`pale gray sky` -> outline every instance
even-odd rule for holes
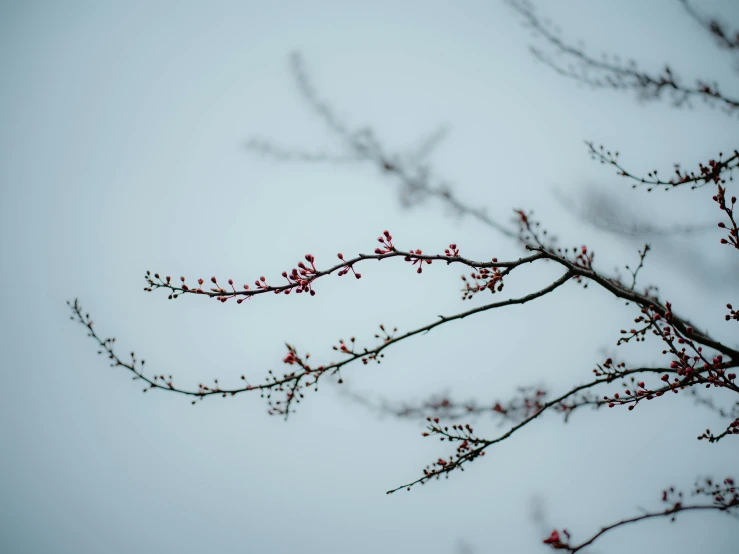
[[[164,293],[143,293],[145,271],[250,282],[262,274],[276,278],[310,251],[325,265],[338,253],[372,252],[380,230],[390,228],[399,247],[439,251],[453,241],[471,258],[518,257],[518,247],[471,220],[457,220],[433,201],[409,211],[400,207],[396,184],[370,166],[279,163],[246,150],[247,139],[260,136],[294,148],[333,150],[338,147],[297,92],[288,69],[289,52],[300,50],[320,91],[353,126],[371,125],[389,148],[402,151],[445,122],[452,132],[431,159],[436,173],[453,183],[457,194],[506,222],[515,207],[529,208],[567,244],[588,244],[603,272],[636,261],[640,242],[618,240],[583,223],[555,200],[554,189],[576,199],[587,190],[603,191],[656,223],[714,223],[719,219],[708,189],[646,195],[588,158],[583,139],[620,149],[623,161],[640,173],[678,161],[691,165],[737,147],[736,121],[712,109],[677,110],[664,103],[641,105],[628,95],[579,88],[534,61],[526,49],[533,39],[503,2],[106,2],[0,2],[0,8],[0,232],[5,286],[2,291],[3,398],[0,467],[0,551],[16,553],[119,552],[454,553],[463,541],[480,553],[546,551],[540,543],[551,526],[566,527],[582,539],[610,521],[658,507],[661,489],[672,484],[690,488],[696,475],[737,473],[737,441],[709,445],[694,436],[723,422],[685,398],[669,398],[634,410],[584,411],[564,425],[554,413],[495,448],[465,473],[388,497],[384,491],[416,478],[424,466],[450,449],[421,435],[421,424],[377,418],[326,387],[306,400],[288,423],[269,416],[259,395],[205,401],[196,406],[177,394],[147,393],[124,372],[108,367],[80,326],[69,321],[65,300],[79,297],[103,336],[116,336],[121,353],[133,349],[155,369],[188,386],[217,377],[224,383],[261,380],[270,368],[281,371],[285,340],[319,359],[337,359],[331,347],[341,336],[372,345],[377,323],[408,330],[470,306],[459,301],[459,269],[433,265],[419,277],[402,262],[364,266],[362,280],[328,278],[317,284],[317,296],[258,297],[239,306],[190,297],[169,303]],[[570,284],[538,302],[449,324],[388,350],[382,366],[348,367],[343,376],[350,390],[397,399],[419,399],[441,390],[486,402],[512,395],[517,385],[543,383],[556,392],[585,381],[635,313],[600,290]],[[549,12],[569,37],[584,39],[592,51],[616,51],[658,71],[666,60],[685,77],[719,78],[727,92],[738,89],[730,55],[717,50],[674,1],[599,3],[570,0]],[[657,241],[642,278],[725,341],[737,342],[722,318],[726,301],[736,302],[736,267],[711,233],[692,241]],[[684,514],[676,524],[656,520],[613,533],[597,545],[597,552],[735,552],[738,524],[720,514]],[[556,272],[538,267],[509,280],[504,292],[516,297],[548,283]],[[634,362],[656,362],[661,346],[652,342],[621,354]],[[731,0],[701,2],[739,26],[739,11]],[[542,528],[531,518],[535,498],[543,499],[547,523]],[[501,430],[484,418],[475,426],[485,436]],[[706,278],[693,266],[719,267]]]

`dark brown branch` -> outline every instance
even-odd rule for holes
[[[299,389],[316,386],[319,379],[327,372],[332,375],[337,374],[343,366],[361,359],[365,364],[372,360],[376,360],[386,348],[393,344],[419,334],[424,334],[440,325],[490,310],[530,302],[555,290],[570,279],[572,273],[568,272],[554,282],[540,290],[519,298],[513,298],[481,306],[450,316],[439,316],[437,321],[398,336],[386,336],[382,344],[374,349],[364,349],[358,352],[344,348],[340,350],[349,357],[327,365],[311,366],[301,359],[294,348],[288,344],[288,354],[283,361],[291,365],[297,364],[303,371],[296,371],[285,374],[281,377],[273,376],[271,371],[267,382],[257,385],[248,385],[237,388],[222,388],[216,380],[215,386],[208,387],[201,384],[198,390],[187,390],[174,386],[171,376],[166,379],[162,376],[147,377],[143,372],[144,361],[137,362],[133,352],[130,363],[123,360],[114,352],[113,345],[115,339],[102,339],[93,329],[93,324],[88,315],[83,316],[82,308],[77,300],[68,304],[77,320],[88,329],[88,333],[102,349],[99,353],[106,354],[114,366],[122,366],[135,374],[134,379],[142,379],[148,386],[143,390],[159,389],[200,398],[215,395],[230,396],[249,391],[284,391],[288,387],[285,401],[270,402],[271,413],[283,414],[287,419],[293,401],[300,402]],[[303,379],[310,381],[302,384]]]
[[[592,269],[580,267],[563,257],[559,256],[540,247],[528,249],[543,253],[546,257],[562,265],[581,277],[589,279],[596,283],[617,297],[637,304],[641,306],[654,306],[656,313],[663,317],[668,310],[654,298],[642,295],[619,283],[600,275]],[[714,349],[723,354],[731,357],[733,361],[739,362],[739,351],[729,347],[711,338],[705,333],[699,331],[687,320],[673,314],[673,324],[685,334],[688,327],[693,328],[692,337],[697,342]]]
[[[403,402],[393,402],[385,398],[374,401],[365,395],[343,391],[344,396],[376,413],[406,419],[423,419],[430,415],[437,416],[446,421],[450,422],[486,414],[500,418],[501,422],[506,421],[517,422],[541,408],[542,403],[546,400],[547,392],[541,387],[518,387],[518,394],[513,398],[506,401],[498,400],[493,402],[481,403],[475,400],[463,401],[453,399],[446,394],[437,394],[417,403]]]
[[[377,250],[375,254],[362,254],[350,259],[345,259],[339,254],[341,262],[325,270],[317,270],[310,254],[306,254],[306,260],[311,264],[311,268],[301,262],[289,273],[283,271],[283,278],[287,279],[287,284],[274,286],[267,284],[267,278],[261,277],[255,281],[253,289],[248,285],[243,285],[243,290],[236,290],[233,280],[229,279],[230,290],[219,284],[214,276],[210,280],[214,287],[203,289],[204,280],[199,278],[197,287],[186,285],[186,277],[180,277],[180,286],[169,276],[162,278],[158,273],[152,274],[148,270],[145,276],[148,285],[144,290],[151,292],[157,289],[164,289],[168,291],[171,300],[185,294],[195,294],[218,299],[223,302],[232,299],[238,299],[238,303],[247,298],[265,293],[288,294],[292,291],[315,293],[311,285],[318,279],[335,273],[341,276],[351,271],[358,279],[362,275],[354,271],[354,266],[368,260],[381,260],[400,257],[405,261],[413,263],[419,261],[429,262],[442,261],[449,265],[455,263],[464,265],[477,270],[493,268],[502,268],[501,276],[507,275],[518,267],[544,257],[542,254],[536,254],[513,261],[475,261],[456,255],[433,255],[423,254],[421,250],[409,251],[398,250],[389,242],[390,246]],[[415,272],[421,273],[419,265]]]
[[[288,284],[275,287],[268,285],[264,276],[255,282],[256,289],[250,290],[246,284],[243,291],[237,291],[229,279],[230,292],[219,285],[215,277],[211,278],[214,287],[208,293],[202,289],[189,287],[182,276],[180,286],[173,285],[171,278],[147,273],[148,289],[164,288],[170,291],[170,298],[176,298],[182,294],[199,294],[216,298],[223,302],[236,297],[239,303],[251,296],[268,292],[288,294],[292,290],[314,294],[312,286],[316,279],[335,272],[340,275],[352,272],[359,278],[354,268],[356,264],[369,259],[379,260],[401,256],[421,271],[421,265],[443,260],[448,264],[459,263],[474,268],[476,272],[484,272],[488,268],[496,269],[495,279],[482,278],[484,286],[477,284],[473,288],[467,283],[466,295],[487,288],[494,292],[502,286],[500,279],[517,267],[541,259],[548,259],[563,265],[568,271],[561,278],[542,290],[523,297],[485,305],[450,317],[439,316],[439,321],[397,337],[387,336],[381,346],[356,353],[342,342],[340,351],[351,356],[341,362],[315,367],[300,357],[295,349],[288,345],[288,355],[283,362],[298,366],[303,370],[285,373],[282,378],[270,374],[266,383],[259,385],[227,390],[218,385],[210,387],[202,385],[195,391],[186,391],[176,388],[161,375],[149,379],[137,368],[135,358],[129,365],[114,354],[111,343],[102,340],[93,332],[91,323],[83,319],[76,303],[73,308],[80,322],[88,326],[92,335],[116,364],[125,366],[150,386],[146,389],[161,388],[202,398],[214,394],[231,395],[250,390],[287,392],[285,401],[272,401],[269,393],[271,412],[288,415],[293,401],[299,402],[302,395],[300,388],[315,386],[324,373],[337,374],[342,366],[357,359],[377,361],[383,349],[395,342],[422,332],[427,332],[437,325],[484,311],[518,303],[524,303],[550,292],[571,278],[592,280],[608,290],[616,296],[649,308],[657,316],[665,317],[669,308],[661,305],[655,298],[642,295],[614,280],[603,277],[592,269],[592,255],[583,248],[572,262],[561,249],[558,254],[546,248],[535,230],[535,223],[519,210],[523,236],[538,246],[528,248],[536,252],[530,256],[509,262],[499,262],[496,258],[489,262],[477,262],[461,257],[456,245],[450,244],[444,255],[424,255],[420,250],[398,251],[393,244],[391,234],[386,231],[377,239],[382,245],[374,255],[362,255],[347,260],[339,253],[340,263],[322,272],[315,267],[315,257],[309,254],[304,257],[309,265],[300,262],[290,273],[282,272]],[[732,361],[715,365],[718,371],[739,364],[739,355],[736,351],[695,330],[689,323],[670,313],[670,323],[685,334],[689,328],[691,341],[713,348],[731,357]],[[720,384],[732,388],[737,387],[726,376],[716,374]],[[477,280],[483,276],[473,274]]]
[[[166,288],[171,291],[171,298],[183,293],[200,294],[217,298],[223,302],[231,298],[246,297],[267,292],[278,293],[286,293],[294,289],[312,292],[312,284],[317,278],[336,272],[346,274],[349,270],[354,271],[354,265],[366,259],[382,259],[401,256],[406,261],[416,264],[422,262],[443,261],[448,264],[459,263],[475,268],[504,268],[506,273],[521,265],[545,258],[563,265],[569,271],[566,275],[591,280],[618,297],[645,307],[654,306],[655,313],[664,317],[668,310],[653,297],[645,296],[618,282],[600,275],[588,266],[584,266],[579,260],[571,261],[561,253],[555,253],[542,246],[526,248],[537,252],[533,255],[510,262],[477,262],[460,257],[457,250],[454,255],[425,255],[418,251],[397,251],[390,241],[390,233],[377,238],[384,246],[373,255],[361,255],[348,260],[341,258],[341,263],[327,270],[320,271],[315,268],[313,256],[306,255],[306,259],[310,262],[310,268],[303,264],[300,273],[295,267],[286,285],[274,287],[266,284],[266,279],[262,278],[254,283],[259,287],[254,290],[236,291],[231,281],[231,291],[227,291],[213,280],[217,287],[210,292],[202,291],[202,288],[192,289],[183,283],[180,287],[173,286],[169,278],[161,279],[155,274],[156,281],[149,276],[149,286],[147,290],[154,288]],[[727,346],[699,331],[687,320],[671,314],[672,324],[684,334],[689,327],[692,340],[714,349],[723,354],[731,357],[733,362],[739,362],[739,351]],[[522,221],[528,231],[532,229],[530,220],[522,215]],[[532,235],[535,242],[540,242],[536,235]],[[483,306],[480,311],[491,308]],[[284,271],[283,275],[287,278],[288,274]]]

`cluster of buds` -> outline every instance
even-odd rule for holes
[[[670,520],[674,522],[677,512],[683,509],[683,492],[675,489],[675,487],[671,486],[662,491],[661,498],[662,502],[669,506],[662,512],[666,515],[670,515]]]
[[[682,502],[683,496],[683,492],[676,490],[672,485],[662,491],[661,496],[661,501],[664,503],[670,504],[674,506],[677,502],[678,503]]]
[[[699,163],[698,171],[692,171],[682,170],[680,164],[674,164],[674,176],[667,178],[661,178],[657,169],[647,172],[647,178],[639,177],[631,173],[622,167],[618,161],[619,153],[607,150],[601,145],[597,147],[591,142],[586,144],[590,150],[591,157],[605,164],[609,164],[617,168],[619,175],[635,181],[634,188],[639,184],[647,186],[647,192],[651,192],[655,186],[667,189],[693,182],[692,189],[710,183],[725,184],[726,180],[723,175],[727,172],[731,172],[739,166],[739,152],[735,151],[729,158],[723,160],[723,154],[719,153],[718,160],[709,160],[707,164]],[[710,86],[704,84],[701,92],[709,96],[715,96],[715,92]]]
[[[586,246],[582,245],[579,249],[575,249],[576,255],[575,260],[575,264],[587,269],[591,269],[594,256],[594,252],[588,250]]]
[[[726,307],[729,311],[729,313],[725,315],[725,320],[727,321],[734,320],[739,321],[739,310],[734,310],[732,304],[728,303],[727,302]]]
[[[350,270],[354,274],[356,279],[361,279],[362,275],[354,270],[353,264],[347,264],[338,272],[338,276],[342,276],[347,274]],[[338,253],[337,256],[342,262],[346,262],[342,253]]]
[[[314,264],[315,259],[312,254],[305,254],[305,260],[311,265],[308,268],[303,261],[298,262],[297,268],[293,268],[290,274],[285,271],[282,272],[282,276],[286,279],[290,285],[297,285],[296,289],[296,293],[307,292],[312,296],[316,295],[312,287],[312,282],[318,272]],[[285,294],[289,294],[292,289],[288,288],[283,290]],[[257,281],[257,286],[260,284]]]
[[[268,414],[288,416],[293,403],[298,404],[304,397],[303,391],[312,388],[317,391],[318,379],[330,368],[320,365],[314,367],[309,364],[310,354],[306,353],[302,358],[291,344],[286,344],[287,352],[282,361],[285,365],[297,366],[301,369],[287,372],[280,377],[276,375],[273,371],[269,369],[265,384],[259,387],[262,391],[262,396],[268,400]],[[272,399],[273,393],[285,393],[278,399]],[[247,390],[254,387],[247,386]],[[242,374],[242,379],[246,378]]]
[[[701,176],[705,183],[713,182],[717,184],[726,182],[721,178],[721,172],[723,168],[722,164],[712,159],[708,163],[707,165],[699,164],[699,168]]]
[[[384,356],[383,349],[393,338],[397,328],[393,328],[393,334],[388,333],[383,325],[379,325],[382,335],[376,333],[375,337],[383,339],[381,345],[372,349],[365,348],[358,350],[355,337],[351,337],[348,341],[340,338],[337,345],[333,345],[332,349],[348,356],[339,362],[332,362],[327,365],[311,365],[309,361],[311,357],[310,353],[299,356],[296,348],[286,343],[287,351],[282,360],[284,364],[300,368],[283,374],[280,378],[270,369],[265,383],[253,387],[247,386],[246,390],[257,388],[262,392],[262,396],[267,398],[269,405],[268,413],[272,415],[283,415],[287,417],[291,411],[291,405],[299,403],[304,397],[302,390],[311,388],[316,392],[319,379],[326,373],[338,376],[337,383],[343,383],[340,371],[345,364],[360,359],[365,364],[375,360],[378,364]],[[272,394],[281,392],[285,394],[279,399],[272,399]]]
[[[439,478],[440,474],[446,474],[455,469],[464,470],[463,463],[470,462],[480,456],[484,456],[485,452],[481,447],[485,444],[484,440],[474,435],[474,431],[470,424],[455,424],[450,427],[441,425],[439,417],[427,417],[427,431],[422,433],[422,436],[439,436],[439,440],[443,441],[458,442],[455,454],[450,456],[446,459],[440,457],[434,462],[426,466],[423,470],[424,476],[419,480],[420,484],[433,477]]]
[[[223,294],[215,297],[218,301],[225,302],[230,298],[233,298],[236,292],[233,279],[228,279],[228,284],[231,288],[231,294],[219,285],[216,276],[211,276],[210,281],[216,288],[210,288],[211,292]],[[259,288],[266,288],[266,278],[262,275],[259,280],[254,282]],[[204,283],[204,279],[200,278],[198,280],[198,287],[194,291],[199,294],[203,294],[202,287]],[[190,290],[188,286],[185,282],[185,278],[183,275],[180,279],[182,283],[181,287],[185,292]],[[243,284],[243,290],[249,290],[249,285]],[[238,298],[236,303],[241,303],[246,298]]]
[[[737,376],[735,372],[727,371],[722,355],[718,354],[709,362],[705,362],[702,369],[708,372],[706,378],[707,383],[706,388],[708,388],[712,385],[718,387],[726,386],[733,384]]]
[[[158,375],[154,375],[153,378],[154,382],[162,383],[171,390],[174,390],[174,387],[172,375],[166,377],[162,374]],[[144,362],[142,359],[142,366]]]
[[[678,359],[676,360],[672,360],[669,365],[670,369],[674,369],[679,376],[689,376],[693,373],[695,364],[697,363],[700,358],[699,356],[691,356],[683,349],[675,353]]]
[[[664,315],[660,315],[654,305],[642,308],[642,312],[654,325],[652,332],[666,343],[668,347],[662,351],[662,355],[673,355],[678,358],[670,362],[670,367],[681,377],[690,377],[694,375],[697,369],[701,369],[698,365],[700,361],[704,362],[702,368],[704,370],[722,369],[722,356],[718,355],[712,362],[708,362],[704,356],[702,346],[693,343],[694,330],[691,326],[687,325],[682,333],[677,327],[670,302],[666,302]],[[687,353],[685,344],[692,350],[692,354]]]
[[[266,277],[262,275],[258,278],[260,279],[255,280],[254,285],[255,286],[257,290],[265,291],[269,290],[270,287],[267,283]],[[244,285],[244,290],[248,290],[248,285]],[[211,278],[215,280],[215,277]]]
[[[653,321],[649,321],[647,317],[640,316],[634,319],[634,323],[644,323],[644,325],[636,327],[633,327],[627,330],[622,328],[620,331],[621,337],[617,340],[617,345],[630,342],[633,338],[636,342],[645,341],[647,331],[655,325]]]
[[[456,244],[454,243],[450,243],[448,249],[447,247],[444,251],[445,255],[449,257],[459,257],[459,249],[458,249]],[[451,263],[449,260],[447,263]]]
[[[374,250],[375,254],[381,255],[387,253],[392,252],[396,249],[392,243],[392,237],[388,230],[384,230],[382,235],[377,238],[377,241],[381,243],[382,247],[380,249],[379,247]]]
[[[641,400],[651,400],[661,396],[670,391],[677,394],[679,390],[684,389],[688,384],[675,377],[670,381],[670,375],[666,373],[659,378],[666,384],[658,389],[653,389],[646,386],[645,382],[641,380],[637,381],[632,375],[631,380],[631,385],[623,384],[627,387],[621,392],[615,392],[612,396],[604,395],[602,401],[610,408],[619,405],[628,405],[628,410],[632,411]]]
[[[739,489],[737,489],[734,479],[731,477],[725,477],[722,482],[715,482],[711,479],[707,478],[701,483],[696,483],[696,487],[693,493],[695,495],[711,496],[715,506],[722,508],[726,508],[739,506]]]
[[[725,183],[726,181],[721,174],[727,169],[731,171],[736,168],[736,164],[730,165],[734,157],[726,161],[721,161],[722,153],[719,153],[719,160],[709,160],[707,164],[699,163],[699,169],[697,173],[693,171],[681,171],[679,164],[675,164],[675,177],[669,181],[672,185],[677,185],[691,182],[704,184],[713,183]],[[707,93],[711,92],[710,86],[706,84],[702,92]],[[657,173],[655,170],[654,174],[656,178]],[[700,186],[696,184],[693,188]]]
[[[610,407],[618,405],[628,405],[628,409],[632,410],[643,399],[650,400],[669,392],[676,394],[680,391],[697,383],[705,383],[707,388],[713,386],[718,387],[733,386],[737,377],[736,373],[727,371],[725,363],[721,354],[715,355],[711,361],[706,361],[702,354],[702,347],[694,347],[697,354],[691,356],[683,348],[678,350],[674,346],[675,338],[664,331],[661,335],[670,345],[671,349],[662,351],[663,354],[671,354],[677,356],[677,360],[673,360],[670,364],[670,368],[676,375],[671,377],[668,373],[661,374],[660,380],[665,384],[657,389],[648,388],[643,381],[636,381],[634,377],[631,378],[632,386],[626,389],[621,393],[617,392],[610,396],[604,396],[602,401]],[[676,341],[682,343],[689,342],[693,346],[689,339],[679,337]],[[598,375],[606,374],[601,368],[593,371]],[[688,334],[692,334],[692,329],[687,327]],[[703,361],[702,365],[698,365],[698,361]],[[699,438],[711,438],[707,435]],[[614,374],[609,380],[618,376]]]
[[[423,263],[430,264],[432,263],[432,260],[419,257],[416,257],[422,255],[422,249],[416,249],[415,251],[413,250],[410,251],[410,255],[404,257],[404,261],[409,262],[413,265],[419,265],[416,271],[418,274],[422,273],[422,269]],[[413,256],[414,253],[417,256]]]
[[[611,381],[624,375],[623,372],[626,368],[625,362],[621,362],[615,363],[611,357],[609,357],[601,364],[597,364],[596,368],[592,369],[594,376],[599,377],[606,377],[607,381]]]
[[[339,346],[334,345],[332,348],[343,353],[348,354],[354,354],[355,341],[355,337],[350,337],[350,347],[347,347],[347,345],[343,339],[339,339]]]
[[[563,540],[559,532],[555,528],[550,534],[547,538],[543,539],[543,543],[548,545],[554,549],[570,549],[570,536],[569,532],[565,529],[562,530],[562,534],[566,538]]]
[[[696,346],[693,341],[693,328],[687,325],[681,333],[672,311],[672,306],[670,302],[665,302],[664,310],[652,304],[640,308],[641,315],[635,318],[634,322],[642,325],[628,330],[623,329],[619,332],[623,335],[617,342],[618,345],[628,342],[632,339],[644,342],[647,331],[651,330],[652,334],[658,337],[667,344],[668,348],[662,351],[662,354],[674,354],[678,359],[670,367],[677,370],[679,375],[689,375],[697,362],[704,359],[701,346]],[[687,354],[685,345],[689,346],[693,352],[693,355]]]
[[[493,293],[502,291],[504,286],[503,279],[503,274],[497,266],[492,268],[480,268],[474,271],[469,274],[471,281],[463,274],[461,278],[463,282],[462,295],[462,300],[470,299],[476,294],[483,291],[488,290]],[[493,263],[498,262],[497,258],[492,258]]]
[[[718,222],[718,228],[727,229],[728,233],[727,238],[721,238],[719,243],[726,245],[730,245],[739,250],[739,227],[734,216],[734,208],[737,200],[736,196],[732,196],[730,200],[730,207],[727,203],[725,196],[726,189],[719,184],[717,194],[713,196],[713,200],[718,203],[720,209],[725,212],[729,219],[729,226],[722,222]]]

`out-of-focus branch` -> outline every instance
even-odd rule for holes
[[[588,54],[582,47],[566,42],[536,12],[528,0],[508,0],[508,4],[523,18],[525,24],[546,41],[556,54],[569,61],[567,65],[560,63],[549,54],[537,48],[530,47],[534,56],[559,74],[595,88],[610,88],[616,90],[629,90],[635,92],[638,98],[645,101],[661,99],[665,94],[669,94],[672,104],[677,107],[690,105],[690,99],[699,98],[711,104],[720,106],[728,113],[734,112],[739,106],[739,100],[726,95],[720,91],[717,85],[697,78],[694,85],[685,85],[667,64],[660,74],[651,74],[638,68],[634,59],[624,65],[618,56],[603,56],[599,59]]]
[[[547,392],[541,387],[519,387],[515,396],[507,401],[499,400],[483,404],[475,400],[459,401],[446,394],[436,394],[418,402],[410,402],[406,401],[394,402],[384,398],[374,400],[366,395],[343,391],[344,395],[375,413],[404,419],[417,420],[422,420],[429,416],[437,416],[445,421],[452,422],[488,414],[499,419],[501,424],[506,421],[516,422],[541,409],[542,403],[546,400]]]
[[[714,400],[710,397],[705,396],[701,394],[695,389],[690,389],[689,394],[694,397],[696,404],[703,406],[723,418],[732,418],[734,419],[739,418],[739,400],[730,408],[725,408],[718,406]]]
[[[628,210],[627,204],[619,202],[616,197],[593,189],[588,188],[576,194],[567,194],[559,190],[554,190],[554,196],[561,206],[570,212],[580,220],[584,221],[596,228],[613,235],[641,239],[653,239],[700,234],[715,230],[715,224],[694,225],[690,224],[660,226],[653,223],[643,218],[639,218]]]
[[[739,31],[734,31],[733,36],[731,32],[727,30],[726,24],[702,14],[687,0],[679,0],[690,17],[694,19],[697,23],[713,36],[717,45],[721,48],[734,52],[739,51]]]
[[[428,198],[434,198],[440,201],[460,217],[469,216],[507,238],[517,238],[515,230],[492,217],[481,207],[474,207],[456,196],[447,182],[433,177],[431,167],[423,162],[448,134],[448,127],[441,126],[406,153],[390,152],[384,147],[373,129],[366,127],[353,129],[335,113],[328,102],[321,97],[309,76],[302,56],[295,52],[291,58],[291,68],[298,90],[314,112],[319,116],[329,130],[341,142],[344,153],[330,154],[319,152],[308,152],[281,147],[268,140],[254,139],[248,142],[249,148],[262,154],[281,160],[341,162],[369,162],[384,173],[397,179],[401,183],[400,197],[403,204],[410,207]]]
[[[516,395],[509,399],[483,403],[476,400],[459,401],[447,394],[437,394],[418,402],[394,402],[384,398],[373,399],[365,394],[359,394],[343,390],[342,394],[350,398],[356,403],[378,414],[402,419],[419,420],[433,416],[447,422],[454,422],[489,415],[502,424],[506,422],[517,423],[544,408],[549,392],[542,386],[518,387]],[[706,384],[710,382],[699,372],[693,375],[694,382],[677,380],[672,384],[657,390],[650,388],[642,381],[632,378],[630,383],[621,382],[626,389],[609,396],[598,395],[585,391],[555,406],[554,410],[563,413],[566,423],[574,411],[587,405],[597,409],[604,406],[629,405],[633,406],[644,400],[650,400],[670,391],[686,390],[688,394],[694,397],[697,404],[703,405],[724,418],[732,420],[739,418],[739,402],[729,411],[716,405],[712,398],[701,395],[691,384]],[[608,383],[618,380],[629,374],[624,363],[617,364],[609,357],[593,371],[596,377],[604,377]],[[661,373],[663,382],[665,374],[684,376],[686,372],[677,370],[678,366],[673,364],[667,372],[662,368],[640,368],[639,373]],[[723,435],[732,434],[739,423],[732,421]],[[739,363],[729,364],[736,367]]]

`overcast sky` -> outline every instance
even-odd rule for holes
[[[144,293],[146,269],[194,279],[212,275],[249,283],[262,274],[275,280],[310,251],[321,267],[334,263],[336,254],[371,253],[381,230],[390,229],[399,248],[439,252],[452,241],[470,258],[517,258],[519,247],[473,220],[455,217],[433,200],[407,210],[400,201],[398,184],[371,165],[280,162],[245,148],[255,136],[298,150],[343,152],[295,87],[288,63],[291,51],[301,51],[317,89],[352,127],[371,126],[389,151],[406,152],[444,123],[451,133],[428,160],[460,197],[507,224],[514,208],[531,209],[567,246],[586,244],[596,252],[596,267],[606,273],[635,262],[642,243],[597,230],[572,211],[603,195],[637,219],[658,225],[713,224],[719,219],[709,188],[648,194],[615,177],[613,170],[588,159],[584,139],[621,151],[622,162],[640,173],[682,161],[688,168],[737,147],[736,119],[701,105],[684,111],[663,103],[639,104],[631,95],[580,88],[533,60],[527,45],[537,42],[503,2],[26,2],[0,1],[0,206],[3,385],[0,479],[0,550],[11,553],[162,552],[394,553],[543,552],[542,538],[554,527],[566,527],[583,540],[604,524],[657,507],[664,486],[690,488],[697,475],[739,476],[737,441],[712,445],[694,440],[707,426],[718,430],[726,422],[682,396],[627,410],[581,411],[567,425],[551,413],[452,477],[388,497],[384,491],[417,478],[425,464],[450,453],[450,447],[421,436],[423,424],[378,417],[327,386],[309,396],[288,422],[266,415],[266,401],[255,395],[208,399],[194,407],[186,397],[155,391],[145,394],[124,370],[109,368],[81,326],[70,321],[65,301],[78,297],[102,336],[116,336],[121,354],[133,349],[154,370],[189,388],[218,377],[224,385],[261,381],[270,369],[281,370],[286,341],[319,360],[337,360],[331,346],[351,336],[371,347],[378,323],[409,330],[472,306],[459,300],[459,269],[434,263],[419,276],[400,260],[362,266],[362,280],[329,277],[316,284],[317,296],[260,296],[239,306],[189,297],[170,302],[163,292]],[[595,363],[614,353],[619,329],[629,325],[636,313],[598,288],[569,284],[540,301],[455,322],[387,349],[382,366],[347,366],[342,387],[375,398],[416,401],[441,391],[486,403],[511,397],[519,385],[542,384],[557,393],[588,380]],[[736,61],[718,49],[673,0],[597,3],[572,0],[553,8],[537,1],[572,40],[583,39],[592,52],[618,52],[657,72],[666,61],[687,78],[717,79],[736,96]],[[736,345],[736,335],[723,320],[725,302],[737,302],[737,266],[714,230],[694,238],[657,239],[641,278],[715,335]],[[605,536],[597,552],[737,552],[739,525],[722,514],[708,513],[638,524]],[[522,296],[553,281],[558,272],[539,264],[511,276],[504,294]],[[634,363],[658,363],[661,345],[651,341],[618,354]],[[707,0],[700,5],[739,27],[739,11],[732,0]],[[505,430],[481,417],[475,428],[485,437]]]

